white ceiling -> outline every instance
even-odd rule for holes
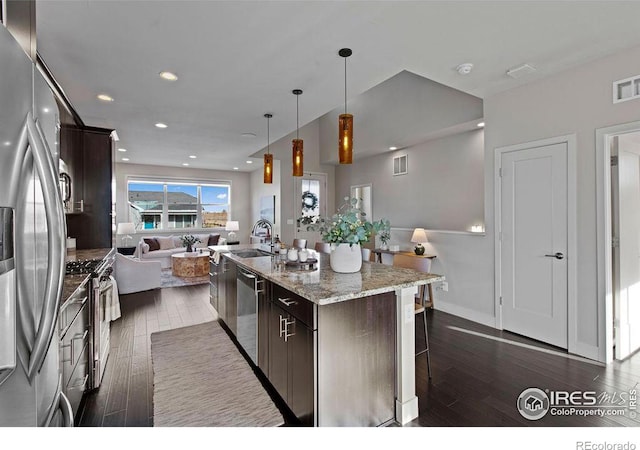
[[[350,100],[404,70],[482,98],[593,59],[640,44],[637,21],[640,16],[640,2],[516,2],[286,1],[78,1],[38,0],[36,9],[37,17],[38,50],[87,125],[116,129],[131,162],[177,166],[185,162],[203,168],[250,170],[244,159],[266,145],[266,112],[271,112],[271,142],[295,130],[295,97],[290,90],[300,87],[300,125],[306,124],[344,104],[344,60],[336,54],[342,46],[354,49],[348,61],[348,95]],[[516,81],[505,74],[507,69],[527,62],[539,70]],[[454,68],[465,61],[475,64],[472,73],[461,77]],[[164,69],[177,73],[179,80],[170,84],[157,76]],[[358,133],[379,127],[379,123],[359,123]],[[110,94],[116,101],[106,104],[96,99],[98,93]],[[164,131],[153,127],[158,121],[169,125]],[[240,136],[246,132],[257,134],[254,139]],[[188,155],[197,155],[198,160],[188,160]],[[420,130],[405,130],[407,135]]]

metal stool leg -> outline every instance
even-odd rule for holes
[[[426,353],[427,357],[428,373],[430,380],[432,377],[430,357],[428,335],[427,320],[426,316],[427,312],[426,308],[422,311],[423,317],[424,328],[425,342],[425,349],[422,350],[416,353],[416,356],[423,354],[421,353]]]
[[[427,316],[427,309],[426,306],[424,312],[423,310],[424,328],[425,337],[426,349],[427,358],[428,370],[428,375],[430,379],[432,378],[431,365],[430,359],[429,344],[428,336],[427,321],[426,314]]]

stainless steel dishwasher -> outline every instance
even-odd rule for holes
[[[237,328],[236,339],[249,356],[254,363],[257,364],[257,306],[259,298],[264,292],[264,281],[254,273],[238,266],[237,271],[237,290],[236,294],[237,304]]]

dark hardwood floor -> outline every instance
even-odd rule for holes
[[[517,398],[524,389],[531,387],[551,390],[625,392],[640,382],[640,353],[624,361],[605,366],[570,357],[560,350],[514,334],[493,329],[438,311],[429,311],[428,320],[433,379],[428,380],[425,354],[416,357],[416,389],[419,400],[419,417],[408,426],[455,426],[459,427],[500,426],[588,427],[593,426],[639,426],[640,420],[627,417],[608,417],[546,416],[537,422],[523,419],[516,409]],[[149,337],[152,332],[215,320],[215,312],[208,304],[208,284],[157,290],[120,296],[123,317],[112,323],[111,350],[102,386],[86,396],[80,414],[79,426],[125,426],[132,427],[153,426],[153,379]],[[424,347],[422,320],[416,320],[416,349]],[[504,339],[537,348],[541,351],[495,340],[488,337]],[[294,423],[285,415],[288,426]]]

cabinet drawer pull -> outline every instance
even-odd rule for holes
[[[290,320],[285,319],[284,326],[284,341],[287,342],[289,337],[295,336],[295,332],[289,333],[289,325],[295,325],[296,321],[295,318]]]
[[[295,305],[299,302],[298,301],[293,299],[287,298],[282,298],[278,297],[278,300],[286,306],[290,306]]]
[[[283,327],[283,323],[287,322],[286,321],[286,319],[283,319],[282,315],[279,315],[279,337],[282,337],[285,332],[284,328]]]

